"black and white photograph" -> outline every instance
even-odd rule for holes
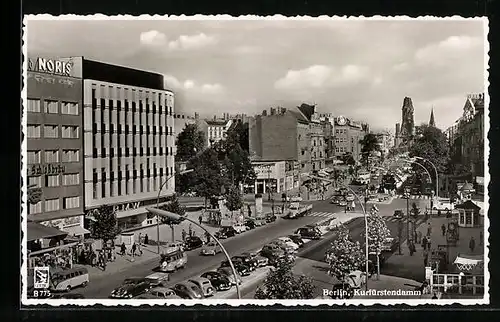
[[[138,17],[29,15],[24,18],[23,40],[22,143],[21,296],[23,305],[173,305],[216,304],[245,305],[350,304],[470,304],[489,304],[488,237],[488,128],[488,18],[382,17],[366,18],[316,17],[144,16]]]

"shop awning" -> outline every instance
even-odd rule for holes
[[[45,226],[41,224],[32,222],[27,222],[27,241],[31,241],[41,239],[47,239],[55,237],[65,237],[69,234],[56,228]]]
[[[79,225],[74,225],[76,226],[71,226],[63,228],[63,230],[67,232],[69,236],[81,236],[90,233],[90,231],[84,228]]]
[[[462,271],[469,271],[475,269],[481,269],[483,266],[484,259],[483,255],[471,255],[459,254],[455,260],[453,264],[457,265],[458,269]]]

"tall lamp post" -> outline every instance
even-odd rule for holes
[[[409,216],[409,206],[410,192],[408,188],[405,188],[404,197],[406,199],[407,209],[406,218],[407,216],[407,241],[410,241],[410,236],[409,221],[410,217]]]
[[[368,227],[368,223],[366,209],[363,202],[362,201],[359,196],[353,189],[348,186],[350,185],[346,185],[342,185],[351,192],[355,197],[360,205],[362,209],[364,218],[365,226],[365,271],[367,278],[369,275],[369,266],[368,262],[369,252],[369,248]],[[317,179],[329,182],[333,182],[335,180],[327,179],[322,177],[309,175],[310,178]],[[365,290],[368,291],[368,279],[365,285]]]
[[[432,183],[432,177],[430,173],[425,166],[418,162],[414,161],[404,160],[404,162],[411,163],[411,164],[415,164],[423,168],[428,175],[430,180],[431,180]],[[431,206],[431,214],[432,212],[432,204]]]
[[[165,217],[174,220],[186,220],[197,226],[206,232],[219,246],[223,252],[227,259],[229,263],[235,279],[236,284],[236,288],[238,299],[241,299],[240,289],[238,283],[239,278],[232,261],[229,255],[224,247],[220,241],[204,227],[194,220],[193,220],[188,217],[181,217],[180,215],[170,212],[158,209],[159,208],[146,208],[147,211],[159,217]]]
[[[176,174],[175,173],[165,179],[160,186],[160,187],[158,191],[157,199],[156,208],[159,208],[159,205],[161,192],[163,188],[169,181],[169,180],[173,178]],[[158,215],[157,217],[157,244],[157,253],[160,254],[160,221]],[[178,173],[179,175],[189,173],[194,171],[194,169],[188,169]]]
[[[432,162],[428,159],[416,156],[415,159],[419,160],[426,161],[431,164],[431,165],[434,169],[436,178],[436,197],[438,200],[439,196],[439,180],[437,168],[433,162]]]

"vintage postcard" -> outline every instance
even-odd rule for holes
[[[216,16],[175,17],[33,16],[24,17],[22,184],[22,305],[168,305],[221,304],[292,305],[453,304],[489,304],[488,239],[488,105],[488,20],[484,18],[383,18]]]

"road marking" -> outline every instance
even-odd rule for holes
[[[334,213],[324,212],[314,212],[307,215],[305,216],[314,217],[320,217],[331,218],[335,216],[335,214]]]

